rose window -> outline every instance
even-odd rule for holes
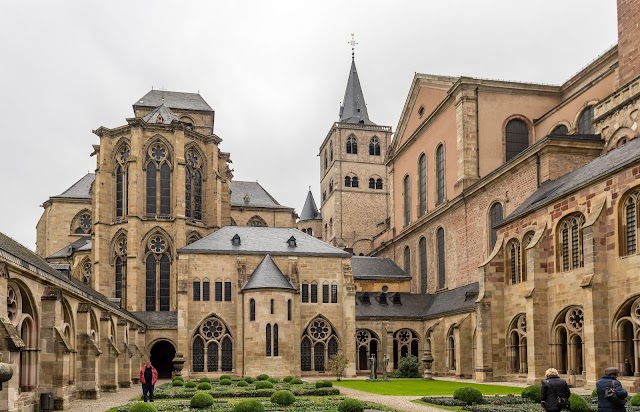
[[[573,330],[578,331],[582,330],[584,320],[584,316],[582,308],[572,308],[567,314],[567,323]]]
[[[526,316],[521,316],[518,322],[518,328],[519,328],[521,332],[526,333]]]
[[[190,166],[195,168],[198,164],[199,160],[197,154],[193,152],[189,152],[187,155],[187,162],[188,162]]]
[[[120,256],[125,256],[127,252],[127,242],[126,238],[122,238],[117,242],[116,249],[116,253]]]
[[[405,330],[401,330],[398,334],[398,340],[402,343],[407,343],[411,340],[412,336],[412,334],[409,330],[403,329]]]
[[[158,145],[154,145],[151,149],[151,155],[154,160],[159,161],[163,160],[166,156],[166,151],[162,146]]]
[[[165,240],[158,236],[155,236],[150,240],[149,245],[150,250],[155,253],[161,253],[165,251],[166,249],[166,244]]]
[[[19,307],[18,303],[19,301],[18,295],[12,287],[8,287],[7,302],[7,306],[8,316],[11,321],[15,321],[18,315]]]
[[[130,150],[129,146],[125,145],[120,149],[119,154],[119,158],[120,162],[124,163],[125,162],[129,159],[130,155]]]
[[[369,331],[365,330],[359,330],[357,333],[357,341],[360,343],[365,343],[370,339],[370,335]]]
[[[83,214],[80,216],[79,223],[80,221],[80,226],[85,232],[89,230],[92,224],[92,220],[90,215],[88,214]]]
[[[329,335],[330,329],[327,323],[323,320],[315,320],[309,328],[309,331],[312,337],[317,340],[323,340]]]
[[[224,332],[224,326],[217,320],[213,319],[209,319],[202,325],[201,330],[202,334],[209,339],[219,339]]]

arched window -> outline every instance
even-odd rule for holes
[[[376,334],[372,331],[367,329],[358,329],[356,332],[356,346],[357,350],[356,361],[356,370],[370,370],[371,364],[370,359],[373,355],[376,359],[380,359],[378,352],[380,345],[380,340]]]
[[[202,282],[202,300],[205,301],[210,301],[210,282],[206,277]]]
[[[621,231],[622,235],[621,240],[623,243],[620,248],[621,256],[636,254],[637,253],[638,209],[640,195],[640,191],[634,191],[633,193],[629,194],[621,204],[623,205],[622,214],[622,218],[620,221],[622,226]]]
[[[405,176],[403,181],[404,199],[404,226],[408,226],[411,221],[411,207],[410,203],[411,203],[410,180],[410,176]]]
[[[329,156],[330,156],[329,158],[330,162],[333,162],[333,144],[331,140],[329,148]]]
[[[356,188],[360,187],[359,186],[359,181],[357,176],[353,176],[351,179],[351,187]]]
[[[456,370],[456,352],[455,347],[456,349],[454,329],[452,327],[448,333],[447,340],[447,360],[449,370]]]
[[[317,303],[318,301],[318,287],[317,283],[313,282],[310,286],[311,291],[310,292],[310,302],[313,303]]]
[[[273,328],[273,356],[279,356],[279,352],[278,333],[278,325],[274,323]]]
[[[338,352],[338,343],[336,334],[332,326],[327,320],[322,317],[317,317],[309,323],[302,334],[301,343],[301,367],[302,371],[310,371],[323,372],[330,356]]]
[[[582,306],[573,306],[565,309],[559,313],[554,322],[550,341],[551,347],[556,348],[552,353],[552,362],[551,366],[557,369],[560,373],[564,374],[571,370],[578,375],[582,374],[584,369],[583,335],[584,321],[584,312]]]
[[[409,246],[406,246],[404,250],[404,269],[405,273],[409,276],[411,275],[411,252]]]
[[[21,392],[32,392],[36,387],[38,345],[39,340],[35,308],[33,301],[28,290],[24,289],[17,284],[10,282],[7,287],[6,294],[7,316],[26,346],[19,352],[19,384]]]
[[[124,143],[118,148],[116,158],[117,163],[115,171],[116,183],[116,191],[115,195],[116,205],[116,218],[122,218],[127,215],[128,207],[128,161],[130,157],[130,148],[128,144]]]
[[[559,237],[558,241],[560,253],[560,262],[559,269],[563,271],[569,271],[583,266],[583,253],[582,230],[582,226],[584,222],[584,216],[580,213],[575,213],[563,219],[558,225]]]
[[[192,366],[193,372],[204,372],[204,360],[207,359],[207,371],[211,372],[220,371],[227,372],[233,370],[233,346],[231,332],[223,321],[215,316],[211,316],[204,321],[198,328],[193,336],[192,347]]]
[[[203,162],[201,154],[193,148],[187,150],[186,156],[187,164],[185,172],[185,214],[187,218],[192,218],[195,220],[202,220],[203,183],[202,162]]]
[[[146,158],[146,213],[147,217],[169,217],[171,213],[171,160],[169,152],[166,146],[159,142],[150,145]]]
[[[145,304],[146,311],[170,311],[170,277],[171,259],[170,250],[167,240],[159,234],[155,234],[148,239],[145,252],[146,256],[145,260],[146,286],[146,306]]]
[[[529,144],[529,132],[527,124],[523,120],[517,119],[512,119],[507,124],[505,130],[506,162],[508,161],[527,148]]]
[[[419,193],[419,215],[421,216],[426,213],[426,190],[427,186],[426,181],[426,155],[422,154],[419,158],[418,167],[418,173],[419,179],[418,183]]]
[[[490,211],[489,221],[490,237],[490,246],[489,251],[493,250],[497,240],[497,226],[503,219],[503,208],[501,203],[497,202],[491,206]]]
[[[345,176],[344,186],[347,187],[351,187],[351,177],[349,176]]]
[[[292,320],[292,300],[290,299],[288,299],[287,304],[287,320],[290,321]]]
[[[510,325],[507,337],[507,357],[508,368],[511,373],[527,373],[528,371],[527,351],[526,324],[526,314],[520,314],[513,318]]]
[[[82,280],[83,284],[87,285],[91,285],[92,268],[92,264],[91,259],[87,258],[82,262],[81,266],[82,276]]]
[[[370,178],[369,181],[369,189],[375,189],[375,180],[374,178]]]
[[[436,230],[437,255],[438,257],[438,288],[441,289],[445,287],[446,283],[445,250],[445,238],[444,229],[441,227]]]
[[[356,136],[349,136],[346,143],[346,152],[349,154],[357,154],[357,141],[355,137]]]
[[[195,242],[201,238],[200,234],[196,232],[191,232],[188,236],[187,241],[187,245],[189,245]]]
[[[562,124],[560,124],[553,129],[550,134],[551,135],[563,136],[568,134],[568,129],[566,125]]]
[[[440,204],[444,201],[445,197],[445,178],[444,151],[444,147],[441,143],[436,150],[436,204]]]
[[[328,166],[328,158],[327,151],[325,148],[324,159],[324,164],[325,172]]]
[[[193,301],[200,301],[201,299],[201,284],[200,280],[196,278],[197,279],[194,279],[192,283],[193,291]]]
[[[301,297],[302,303],[308,303],[309,301],[309,284],[307,283],[302,283]]]
[[[331,303],[338,303],[338,286],[335,282],[331,284]]]
[[[383,183],[381,178],[377,178],[379,179],[376,179],[376,189],[381,190],[383,189]]]
[[[250,321],[255,321],[256,319],[256,304],[254,299],[250,299],[250,310],[249,308],[250,314]]]
[[[521,259],[521,278],[523,282],[527,280],[527,248],[531,243],[533,239],[534,235],[534,231],[530,231],[524,234],[522,243],[521,254],[522,258]]]
[[[261,218],[262,217],[255,215],[257,216],[253,216],[247,223],[247,226],[256,227],[266,227],[268,226],[265,220]]]
[[[427,258],[426,241],[426,237],[421,237],[419,241],[419,247],[420,269],[420,287],[421,293],[427,293]]]
[[[114,267],[115,271],[114,288],[114,297],[117,299],[121,299],[121,306],[126,308],[126,293],[123,293],[123,286],[127,271],[127,237],[122,233],[114,242]]]
[[[268,323],[266,326],[266,356],[271,356],[272,354],[271,345],[272,343],[271,338],[272,340],[271,331],[271,324]]]
[[[410,329],[401,329],[394,333],[393,337],[393,368],[398,369],[400,359],[405,357],[412,356],[418,358],[418,335]]]
[[[594,115],[594,106],[588,106],[583,110],[578,119],[577,124],[577,134],[595,134],[595,130],[593,125]]]
[[[322,303],[329,303],[330,299],[329,293],[329,285],[328,283],[324,283],[322,286]]]
[[[370,139],[369,150],[369,154],[373,156],[380,156],[380,148],[379,139],[375,136]]]
[[[71,229],[71,233],[81,235],[91,234],[92,220],[90,211],[85,209],[79,213],[75,216],[72,222]]]
[[[520,259],[521,253],[520,242],[516,239],[511,239],[507,244],[506,252],[507,258],[507,269],[508,275],[512,284],[520,283],[522,280],[521,263]]]

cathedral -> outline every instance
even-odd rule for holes
[[[403,357],[433,358],[432,374],[481,381],[537,382],[553,366],[573,385],[592,388],[606,366],[623,367],[625,359],[631,360],[633,375],[620,378],[624,386],[640,390],[640,260],[637,243],[640,196],[640,140],[637,135],[640,104],[640,5],[634,0],[618,0],[619,42],[559,86],[415,73],[396,128],[375,124],[369,114],[353,56],[339,116],[319,145],[319,204],[309,189],[300,214],[276,201],[261,184],[234,180],[229,164],[232,155],[221,150],[222,139],[214,133],[214,111],[199,94],[152,90],[133,103],[133,114],[121,127],[95,129],[100,142],[92,147],[97,166],[62,193],[45,200],[37,228],[35,253],[0,233],[0,294],[8,303],[0,309],[0,362],[9,363],[14,375],[0,389],[0,411],[37,411],[42,393],[53,393],[56,409],[66,409],[74,398],[92,398],[137,383],[138,367],[149,358],[164,378],[177,373],[193,378],[229,373],[241,377],[272,369],[282,375],[326,376],[329,357],[342,352],[351,360],[346,376],[368,373],[372,356],[378,358],[377,369],[393,371]]]

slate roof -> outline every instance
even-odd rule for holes
[[[91,186],[95,179],[95,173],[88,173],[61,194],[56,196],[52,196],[52,198],[62,198],[85,199],[91,199]]]
[[[84,236],[80,238],[51,255],[49,258],[66,258],[72,256],[73,252],[78,251],[82,251],[91,250],[92,246],[91,236]]]
[[[242,290],[269,289],[283,289],[296,291],[297,290],[283,274],[272,259],[270,255],[266,255],[254,271],[248,280],[242,288]]]
[[[311,190],[309,190],[299,219],[300,221],[313,220],[321,220],[321,214],[317,207],[313,196]]]
[[[363,280],[372,279],[411,279],[411,276],[407,274],[396,264],[390,259],[378,257],[352,256],[351,260],[352,270],[354,278]]]
[[[181,253],[230,254],[308,255],[308,256],[351,257],[350,253],[334,247],[312,236],[306,234],[294,228],[255,227],[243,226],[226,226],[177,251]],[[296,238],[297,247],[289,247],[287,242],[291,235]],[[239,246],[232,245],[232,239],[237,233],[242,241]]]
[[[239,181],[231,181],[231,206],[244,207],[266,208],[289,209],[293,209],[289,207],[281,205],[257,182]],[[248,201],[244,201],[246,196]]]
[[[180,121],[180,119],[163,103],[143,118],[146,123],[158,124],[158,123],[167,125],[174,121]],[[160,115],[162,122],[158,122]]]
[[[43,272],[56,278],[66,283],[70,288],[75,290],[113,308],[115,310],[137,319],[133,314],[121,308],[106,297],[83,283],[58,271],[53,268],[42,258],[27,248],[0,231],[0,252],[4,252],[18,260],[20,265],[38,274]]]
[[[135,311],[137,312],[132,312],[132,314],[146,324],[148,328],[153,329],[177,329],[177,311]]]
[[[190,93],[156,90],[152,90],[133,104],[134,107],[157,107],[163,104],[172,109],[203,111],[213,112],[213,110],[201,96],[197,93]]]
[[[380,304],[377,299],[380,293],[369,293],[371,304],[362,304],[363,291],[356,294],[356,320],[375,319],[431,319],[453,314],[470,312],[474,310],[479,291],[479,283],[473,283],[458,288],[434,294],[425,294],[399,293],[401,304],[392,304],[392,292],[386,293],[388,304]]]
[[[359,79],[354,58],[352,61],[347,85],[343,102],[340,108],[340,122],[356,124],[375,125],[374,123],[369,120],[367,109]]]
[[[521,217],[541,207],[593,183],[609,175],[640,161],[640,139],[633,139],[620,148],[611,151],[595,159],[583,166],[569,173],[554,180],[546,182],[499,224],[503,225]]]

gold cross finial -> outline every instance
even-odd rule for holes
[[[355,34],[353,33],[351,33],[351,41],[347,43],[351,45],[352,53],[352,59],[353,59],[355,54],[354,50],[356,45],[358,44],[355,40]]]

